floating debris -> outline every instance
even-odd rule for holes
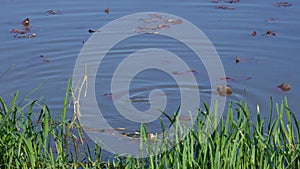
[[[156,26],[158,29],[166,28],[169,28],[170,26],[169,25],[161,24]]]
[[[214,7],[218,9],[229,10],[235,10],[235,8],[234,7],[226,6],[216,6]]]
[[[239,0],[231,0],[227,1],[221,0],[212,0],[211,3],[236,3],[241,1]]]
[[[191,73],[196,74],[198,72],[195,70],[189,70],[185,72],[187,73]]]
[[[159,32],[157,31],[153,32],[145,32],[145,34],[159,34]]]
[[[172,74],[177,75],[183,75],[187,73],[191,73],[195,74],[198,72],[195,70],[188,70],[183,72],[173,71]]]
[[[107,14],[109,14],[110,10],[111,9],[107,8],[103,11]]]
[[[104,96],[104,97],[108,99],[112,99],[113,95],[112,93],[106,93],[102,95]]]
[[[276,36],[276,33],[272,30],[269,30],[265,33],[261,35],[263,36]]]
[[[149,102],[149,99],[137,98],[130,98],[130,99],[125,101],[129,102],[133,102],[131,103],[137,102],[141,102],[141,103],[145,102]]]
[[[47,16],[52,15],[61,14],[64,12],[57,10],[48,10],[45,12]]]
[[[232,89],[228,86],[222,85],[223,86],[219,86],[217,89],[218,92],[220,96],[224,96],[231,95],[233,93]]]
[[[145,23],[149,23],[158,22],[158,20],[154,19],[146,19],[142,18],[139,20]]]
[[[106,93],[102,96],[112,96],[112,93]]]
[[[244,57],[236,56],[235,58],[235,62],[238,63],[259,63],[264,62],[260,59],[258,59],[254,57]]]
[[[14,34],[14,37],[19,38],[33,38],[37,36],[37,35],[33,33],[32,34],[20,35],[16,34],[15,36]]]
[[[163,17],[161,15],[157,14],[149,14],[150,17],[156,19],[162,19]]]
[[[185,73],[174,71],[171,73],[175,75],[181,75]]]
[[[290,91],[291,89],[291,85],[287,83],[283,83],[277,86],[279,88],[284,92]]]
[[[52,61],[49,60],[44,58],[46,57],[43,55],[38,56],[41,58],[44,63],[48,63]]]
[[[84,129],[87,131],[92,132],[96,132],[110,134],[115,135],[117,131],[118,132],[123,135],[129,137],[133,139],[140,139],[140,132],[139,130],[131,131],[127,130],[127,129],[122,127],[114,128],[101,129],[85,127]],[[157,138],[157,137],[159,133],[152,133],[148,132],[146,133],[147,137],[147,138],[152,139]]]
[[[174,24],[180,24],[184,22],[180,19],[175,20],[171,19],[167,19],[166,18],[165,23]]]
[[[131,132],[125,132],[121,133],[122,135],[130,137],[135,139],[139,139],[140,137],[140,131],[138,130],[134,130],[136,131],[129,133]],[[147,137],[147,138],[152,139],[157,138],[158,133],[154,134],[155,133],[146,133]]]
[[[229,77],[221,77],[220,80],[230,82],[239,82],[254,79],[252,77],[248,76],[240,76],[238,77],[233,77],[235,78]]]
[[[235,59],[236,64],[240,62],[241,60],[237,55]]]
[[[279,20],[279,18],[273,17],[266,19],[266,22],[278,22]]]
[[[256,30],[255,32],[254,30],[252,33],[252,36],[256,36],[257,34]]]
[[[232,78],[228,77],[221,77],[220,80],[230,80]]]
[[[174,25],[180,24],[184,22],[183,21],[182,19],[176,19],[172,18],[172,19],[165,16],[163,16],[156,14],[149,14],[147,18],[140,18],[139,21],[141,21],[142,25],[141,26],[137,26],[134,30],[134,32],[138,33],[153,34],[159,34],[158,30],[163,29],[170,28]]]
[[[228,3],[236,3],[241,1],[239,0],[232,0],[228,1]]]
[[[273,5],[276,7],[290,7],[293,5],[291,3],[285,2],[278,2]]]
[[[25,34],[29,32],[29,30],[19,29],[14,29],[10,30],[10,33],[23,34]]]
[[[147,34],[158,34],[157,30],[160,29],[167,28],[171,27],[169,25],[161,24],[154,26],[138,26],[135,30],[135,32],[139,33],[143,32]]]
[[[179,118],[180,121],[190,121],[191,119],[191,117],[183,115],[180,115]]]

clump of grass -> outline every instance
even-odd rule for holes
[[[72,123],[71,120],[66,119],[67,105],[71,83],[69,81],[63,109],[61,113],[61,121],[55,121],[52,117],[48,108],[47,105],[42,105],[36,100],[28,103],[21,107],[19,107],[18,100],[19,92],[15,93],[9,107],[0,96],[0,168],[76,168],[86,166],[89,161],[92,166],[93,164],[101,166],[104,164],[100,161],[101,157],[101,149],[97,145],[95,148],[95,154],[91,154],[89,146],[83,143],[81,129],[76,123]],[[33,111],[37,109],[41,110],[38,113]],[[93,157],[93,161],[91,163],[91,157]],[[85,153],[86,157],[81,156]]]
[[[300,134],[299,125],[294,113],[289,108],[286,97],[281,104],[275,104],[275,108],[276,112],[273,112],[273,102],[271,99],[269,118],[263,120],[258,107],[256,114],[251,113],[246,103],[229,103],[227,115],[225,119],[221,119],[217,130],[213,131],[211,134],[205,133],[205,121],[210,120],[208,106],[204,105],[205,109],[199,111],[199,115],[194,128],[182,130],[181,126],[173,119],[169,117],[176,129],[181,130],[182,135],[174,137],[177,142],[171,149],[159,154],[140,159],[129,157],[114,156],[108,161],[102,161],[102,149],[97,144],[93,148],[83,141],[81,127],[78,123],[71,119],[67,119],[66,115],[69,98],[72,94],[69,81],[64,104],[61,114],[61,118],[58,122],[53,119],[47,106],[45,105],[40,105],[38,101],[33,101],[28,103],[21,107],[17,104],[19,92],[16,93],[8,106],[0,96],[0,168],[129,168],[209,168],[253,168],[257,169],[276,168],[286,168],[295,169],[299,168],[300,160]],[[141,141],[147,142],[147,134],[145,126],[142,125],[140,130],[141,136]],[[249,118],[254,115],[257,116],[255,122]],[[33,112],[38,108],[40,112]],[[174,113],[176,118],[178,113]]]
[[[273,105],[271,99],[271,106],[268,120],[262,119],[258,106],[257,111],[257,120],[253,122],[250,118],[251,114],[246,102],[245,104],[237,103],[235,108],[231,102],[229,106],[226,119],[221,119],[218,129],[214,131],[211,135],[206,135],[204,128],[205,126],[205,120],[209,120],[208,109],[200,112],[195,128],[185,132],[176,145],[169,151],[157,157],[150,157],[150,161],[156,161],[151,164],[150,168],[209,168],[253,168],[257,169],[274,168],[289,168],[294,169],[299,168],[300,160],[300,138],[299,125],[294,113],[289,109],[287,100],[285,97],[282,104],[275,104],[276,110],[276,118],[272,120],[273,113],[272,110]],[[204,137],[208,139],[203,139]]]

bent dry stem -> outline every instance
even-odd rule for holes
[[[267,168],[287,168],[294,169],[299,168],[300,156],[300,134],[299,125],[294,113],[289,108],[288,103],[285,97],[282,103],[273,105],[273,100],[270,101],[270,108],[269,117],[265,119],[261,117],[261,113],[258,107],[256,114],[251,113],[246,103],[231,103],[229,104],[226,118],[221,120],[217,129],[210,135],[205,135],[205,120],[210,120],[208,115],[209,109],[199,110],[197,121],[192,129],[186,130],[180,135],[175,135],[176,145],[164,152],[145,158],[139,159],[114,155],[107,160],[103,160],[101,154],[101,149],[98,145],[88,144],[82,136],[81,128],[78,122],[67,119],[66,113],[69,112],[68,101],[71,92],[69,80],[63,109],[60,120],[53,119],[47,105],[40,105],[39,101],[32,101],[22,107],[18,104],[19,100],[19,91],[15,94],[10,104],[6,104],[4,100],[0,97],[0,162],[1,168],[129,168],[211,168],[256,168],[264,169]],[[142,125],[140,131],[140,140],[145,143],[149,142],[146,128]],[[154,151],[144,143],[145,147],[140,147],[149,152]],[[257,115],[255,122],[251,120],[250,116]],[[178,125],[175,120],[171,125]],[[169,117],[172,121],[176,116],[176,112],[174,117]],[[179,131],[181,126],[175,126]],[[161,122],[163,131],[165,126]],[[205,103],[203,107],[208,107]],[[275,106],[275,112],[272,111]],[[40,110],[37,112],[33,110]]]

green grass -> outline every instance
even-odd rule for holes
[[[172,168],[177,169],[188,168],[202,168],[206,169],[225,168],[231,169],[234,168],[257,169],[278,168],[298,169],[300,161],[300,136],[299,125],[294,113],[289,108],[288,103],[285,97],[281,103],[273,105],[273,100],[270,101],[270,108],[269,117],[265,119],[262,118],[259,111],[251,113],[246,103],[229,103],[226,118],[221,119],[217,130],[210,135],[205,135],[204,125],[204,121],[209,119],[207,108],[199,111],[199,115],[194,128],[190,130],[185,130],[183,135],[176,137],[178,143],[171,149],[161,154],[141,159],[126,157],[115,156],[107,161],[102,161],[101,150],[99,146],[92,147],[86,143],[82,136],[82,130],[78,124],[70,119],[66,116],[70,93],[70,80],[69,82],[59,122],[53,119],[47,106],[41,104],[37,101],[31,101],[22,106],[18,105],[19,100],[19,91],[15,94],[10,104],[6,104],[4,100],[0,98],[0,168],[129,168]],[[146,128],[141,124],[141,140],[147,142]],[[256,116],[256,121],[250,120],[252,116]],[[173,120],[173,126],[177,124]],[[276,111],[272,112],[274,106]],[[33,112],[38,109],[40,112]],[[172,121],[172,117],[168,117]]]

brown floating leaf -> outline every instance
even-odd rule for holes
[[[286,83],[283,83],[277,86],[279,88],[284,92],[290,91],[291,89],[291,88],[290,84]]]
[[[292,4],[287,2],[278,2],[273,5],[276,7],[288,7],[292,6]]]
[[[235,8],[234,7],[226,6],[216,6],[214,7],[218,9],[229,10],[235,10]]]
[[[255,32],[254,30],[252,33],[252,36],[256,36],[257,34],[256,30]]]
[[[219,86],[217,89],[218,92],[220,96],[224,96],[231,95],[233,93],[232,89],[228,86],[222,85],[223,86]]]
[[[107,8],[103,11],[107,14],[109,14],[110,11],[109,8]]]
[[[239,57],[237,55],[235,60],[236,62],[236,64],[240,62],[241,61]]]

